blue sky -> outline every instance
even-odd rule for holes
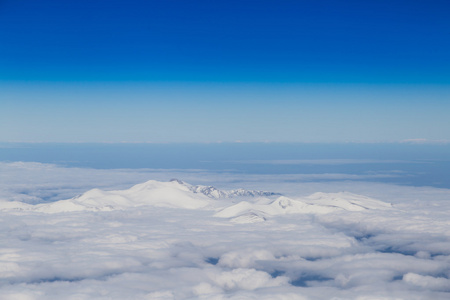
[[[409,139],[450,140],[450,21],[447,13],[450,7],[447,1],[280,1],[59,1],[17,1],[8,0],[0,2],[0,141],[50,142],[175,142],[260,141],[297,142],[389,142]]]

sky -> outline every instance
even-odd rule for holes
[[[450,138],[450,48],[450,21],[447,14],[450,4],[446,1],[147,1],[29,1],[0,1],[0,142],[238,142],[394,142],[410,140],[449,142]]]

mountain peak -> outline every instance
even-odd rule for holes
[[[172,182],[177,183],[181,185],[186,185],[186,183],[181,180],[174,178],[173,178],[168,182]]]

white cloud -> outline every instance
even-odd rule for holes
[[[207,198],[214,205],[193,209],[146,205],[122,205],[108,211],[76,211],[48,214],[32,210],[26,211],[6,209],[0,212],[0,292],[2,299],[271,299],[443,299],[449,298],[450,256],[450,190],[436,188],[397,186],[386,184],[350,181],[330,182],[303,182],[295,175],[241,175],[208,173],[203,171],[151,170],[98,170],[60,167],[33,163],[0,163],[0,197],[11,205],[26,202],[36,208],[38,201],[44,204],[73,197],[94,187],[105,189],[128,189],[134,184],[151,179],[168,180],[174,176],[195,184],[213,184],[223,188],[244,188],[280,192],[297,201],[309,199],[308,205],[330,205],[342,198],[357,204],[367,204],[366,209],[350,210],[347,202],[339,202],[340,208],[321,213],[265,214],[265,221],[254,223],[231,223],[232,216],[217,218],[214,214],[245,199],[237,198],[217,200]],[[245,198],[249,204],[268,205],[275,199]],[[306,197],[317,191],[332,193],[330,198]],[[392,207],[385,207],[377,201],[392,203]],[[130,194],[122,193],[130,201],[134,201]],[[349,194],[342,191],[366,196],[370,198]]]
[[[450,292],[450,279],[441,277],[425,276],[413,273],[408,273],[403,276],[403,281],[404,281],[413,285],[424,288],[433,290],[446,292]]]
[[[400,143],[420,144],[449,144],[450,142],[449,140],[443,139],[436,140],[421,138],[415,138],[413,139],[405,139],[400,141]]]
[[[407,164],[416,163],[424,163],[422,162],[411,161],[403,160],[393,160],[371,159],[307,159],[301,160],[297,159],[293,160],[285,159],[287,160],[251,160],[233,161],[234,163],[249,164],[262,164],[285,165],[321,165],[335,165],[358,164],[390,164],[409,163]]]

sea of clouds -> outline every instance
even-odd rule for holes
[[[370,182],[370,176],[339,174],[278,175],[256,175],[208,172],[201,170],[170,170],[128,169],[106,170],[61,167],[49,164],[16,162],[4,163],[0,164],[0,287],[0,299],[282,299],[450,299],[450,190],[427,187],[401,186]],[[133,206],[105,211],[72,211],[49,213],[31,210],[10,209],[20,203],[35,206],[72,198],[93,188],[105,190],[124,190],[149,179],[166,181],[175,177],[192,184],[212,185],[221,189],[245,188],[275,192],[294,199],[304,197],[316,192],[332,193],[349,192],[392,204],[390,209],[336,210],[325,213],[299,213],[270,215],[260,222],[232,222],[233,218],[217,217],[219,207],[204,209],[190,209],[149,205]],[[235,205],[239,199],[222,199]]]

